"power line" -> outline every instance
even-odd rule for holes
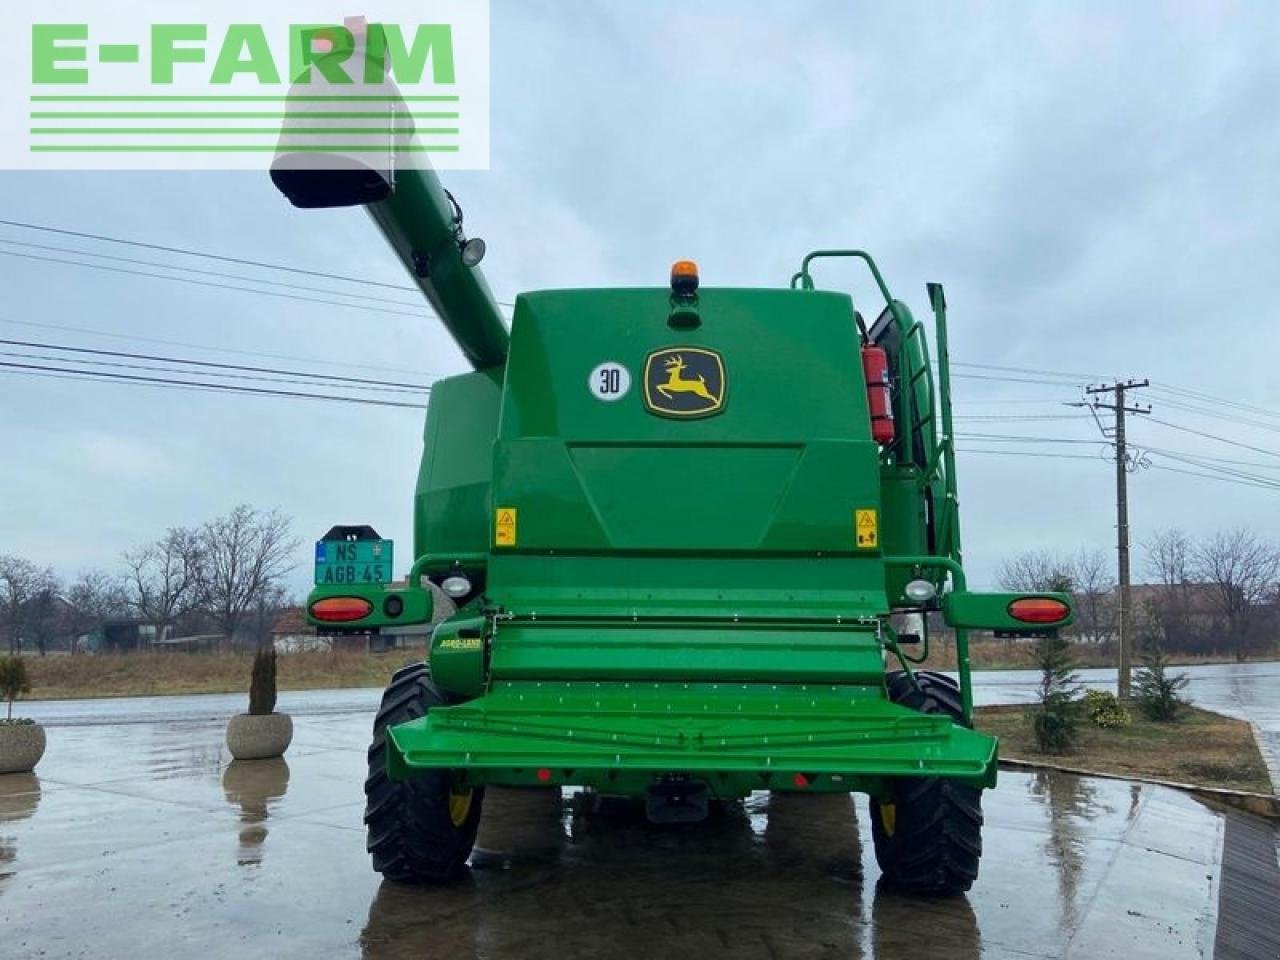
[[[977,374],[953,373],[951,377],[968,380],[1028,384],[1040,386],[1047,386],[1059,388],[1073,385],[1080,381],[1049,381],[1042,379],[1033,379],[1014,377]]]
[[[340,302],[295,294],[259,289],[232,284],[174,276],[102,264],[95,264],[73,259],[64,259],[34,254],[28,254],[0,249],[0,256],[65,265],[205,287],[242,292],[322,305],[328,307],[337,307],[422,319],[423,312],[403,311],[361,304]]]
[[[973,455],[1009,456],[1030,459],[1065,459],[1097,462],[1097,457],[1080,454],[1056,453],[1037,451],[993,450],[964,447],[959,447],[956,454]],[[1151,464],[1150,469],[1169,472],[1243,486],[1266,489],[1276,489],[1280,486],[1224,475],[1197,472],[1161,464]]]
[[[1033,458],[1046,458],[1097,461],[1098,457],[1079,454],[1070,454],[1033,451],[992,450],[964,447],[957,447],[957,453],[1024,457]]]
[[[0,225],[133,247],[213,260],[245,266],[250,266],[333,280],[414,293],[419,293],[416,287],[371,280],[244,258],[228,256],[189,249],[49,226],[5,219],[0,219]]]
[[[201,377],[316,387],[321,387],[406,395],[422,395],[421,391],[372,386],[350,386],[329,382],[245,373],[231,373],[214,370],[196,370],[195,374]],[[181,369],[143,364],[75,357],[53,356],[47,354],[0,350],[0,356],[58,363],[72,363],[93,367],[179,374],[188,372]],[[95,371],[90,369],[82,372],[90,373]]]
[[[1249,412],[1275,418],[1280,418],[1280,413],[1266,408],[1197,391],[1170,385],[1158,384],[1152,387],[1155,390],[1235,408]]]
[[[314,373],[278,368],[228,364],[208,361],[78,347],[40,342],[0,339],[0,345],[15,346],[31,349],[39,349],[180,365],[286,376],[360,385],[366,387],[396,388],[397,392],[428,392],[431,386],[404,382],[387,381]]]
[[[73,230],[41,224],[5,219],[0,219],[0,225],[16,228],[164,252],[240,265],[285,272],[337,281],[412,293],[420,295],[421,291],[415,286],[385,282],[245,258],[229,256],[150,242],[133,240],[97,233]],[[514,303],[498,300],[499,305],[513,307]]]
[[[1275,457],[1280,458],[1280,452],[1243,443],[1225,438],[1209,433],[1182,426],[1154,417],[1148,417],[1149,422],[1158,424],[1179,431],[1213,440],[1229,445]]]
[[[1187,411],[1199,416],[1266,431],[1280,433],[1280,424],[1247,418],[1235,413],[1225,412],[1170,399],[1166,397],[1161,402],[1165,405],[1173,408]]]
[[[14,320],[9,318],[0,318],[0,323],[65,332],[85,334],[95,337],[189,349],[219,354],[252,357],[338,367],[345,369],[362,369],[404,374],[416,374],[420,372],[412,369],[315,358],[276,354],[259,351],[220,347],[182,341],[115,333],[92,328],[33,321]]]
[[[976,363],[958,362],[953,361],[952,366],[976,369],[1046,376],[1075,381],[1085,381],[1105,379],[1101,374],[1087,374],[1012,366]]]
[[[0,238],[0,244],[76,256],[86,256],[94,258],[204,276],[210,276],[314,293],[413,308],[420,305],[408,301],[328,289],[318,289],[313,284],[292,283],[221,271],[207,270],[139,258],[118,256],[46,244],[39,244]]]
[[[1171,451],[1166,449],[1144,445],[1144,449],[1150,452],[1178,455],[1193,457],[1199,460],[1214,463],[1268,470],[1280,470],[1280,463],[1267,463],[1254,460],[1244,460],[1211,456],[1206,454],[1193,453],[1185,451]]]
[[[1071,420],[1076,421],[1088,420],[1088,417],[1077,414],[1051,414],[1047,415],[953,415],[953,420],[999,422],[1039,422]]]
[[[997,434],[975,433],[964,434],[959,432],[954,436],[958,440],[962,439],[1000,442],[1043,443],[1066,444],[1084,444],[1093,445],[1100,442],[1094,439],[1080,439]]]
[[[1214,474],[1197,472],[1164,465],[1152,465],[1151,469],[1182,474],[1188,476],[1228,483],[1242,486],[1259,487],[1266,489],[1277,489],[1275,487]]]
[[[161,378],[101,371],[89,371],[73,368],[4,362],[0,361],[0,369],[25,373],[43,372],[63,375],[63,379],[68,377],[95,380],[111,380],[131,383],[174,388],[198,389],[281,398],[317,400],[419,410],[423,409],[423,405],[394,401],[280,390],[227,384],[205,383],[169,378]]]
[[[1187,456],[1171,451],[1149,451],[1155,454],[1178,462],[1208,470],[1220,475],[1265,486],[1274,489],[1280,489],[1280,480],[1246,473],[1237,469],[1212,464],[1201,461],[1192,456]]]

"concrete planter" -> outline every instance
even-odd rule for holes
[[[293,728],[291,716],[281,713],[273,713],[266,715],[240,714],[232,717],[226,730],[226,742],[231,755],[238,760],[249,760],[279,757],[285,753],[292,740]]]
[[[45,752],[46,738],[43,728],[38,724],[0,722],[0,774],[28,773],[33,770]]]

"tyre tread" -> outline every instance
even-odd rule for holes
[[[889,883],[912,894],[951,895],[968,891],[977,877],[982,848],[981,789],[959,781],[936,777],[900,778],[894,781],[895,831],[890,837],[883,828],[878,801],[871,801],[872,831],[881,872]],[[958,683],[946,675],[920,670],[913,680],[903,672],[888,673],[886,683],[891,701],[922,713],[949,715],[955,723],[968,726],[963,717],[963,700]]]
[[[448,801],[450,778],[448,771],[435,771],[394,783],[386,771],[386,732],[389,727],[424,717],[430,709],[447,704],[446,698],[432,682],[426,663],[414,663],[397,670],[385,692],[374,722],[372,742],[367,753],[369,768],[365,783],[367,846],[375,870],[388,879],[405,882],[440,883],[456,877],[462,870],[474,842],[484,791],[474,791],[471,814],[461,827],[455,827],[450,818]]]

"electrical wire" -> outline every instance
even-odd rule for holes
[[[1245,486],[1266,489],[1278,489],[1277,487],[1234,479],[1224,476],[1187,470],[1180,468],[1157,464],[1151,466],[1151,469],[1180,474],[1188,476]]]
[[[385,282],[245,258],[224,255],[167,245],[127,239],[99,233],[85,232],[15,220],[0,219],[0,225],[21,229],[121,245],[216,261],[338,281],[411,293],[420,294],[420,290],[415,286]],[[505,301],[496,301],[499,305],[513,307],[513,303]]]
[[[429,392],[430,385],[321,374],[278,368],[239,365],[164,356],[113,351],[39,342],[0,339],[0,345],[74,353],[96,356],[175,364],[175,365],[277,375],[326,381],[331,385],[340,383],[357,385],[365,387],[396,388],[396,392]]]
[[[1097,458],[1081,454],[1057,453],[1034,451],[996,450],[962,447],[957,447],[957,456],[974,454],[979,455],[1012,456],[1022,458],[1037,459],[1041,458],[1097,461]],[[1280,489],[1280,483],[1273,484],[1212,473],[1203,473],[1160,464],[1151,464],[1150,469],[1179,474],[1243,486],[1264,489]]]
[[[1072,454],[1031,451],[993,450],[964,447],[957,447],[957,454],[974,454],[1042,458],[1065,459],[1097,461],[1098,457],[1081,454]]]
[[[1280,423],[1269,423],[1259,420],[1247,418],[1240,415],[1186,403],[1166,397],[1158,397],[1161,406],[1190,412],[1198,416],[1274,433],[1280,433]]]
[[[1193,455],[1182,455],[1176,452],[1163,450],[1159,451],[1148,450],[1149,453],[1191,466],[1198,467],[1225,476],[1269,486],[1280,490],[1280,479],[1247,473],[1236,468],[1212,464],[1199,460]]]
[[[280,390],[229,384],[202,383],[194,381],[98,371],[87,371],[74,368],[58,367],[0,361],[0,371],[37,374],[41,372],[62,375],[60,379],[75,378],[101,381],[105,380],[173,388],[195,389],[282,398],[315,400],[377,406],[422,410],[424,405],[394,401]]]
[[[302,357],[239,349],[158,338],[116,333],[92,328],[0,317],[0,323],[64,332],[86,334],[95,337],[189,349],[231,356],[243,356],[335,367],[346,369],[362,369],[401,374],[419,374],[418,370],[380,365],[363,364],[352,361],[338,361],[309,357]]]
[[[240,274],[165,263],[160,261],[98,253],[90,251],[45,244],[39,244],[0,238],[0,244],[75,256],[84,256],[121,263],[159,268],[172,271],[241,281],[288,289],[299,290],[321,295],[343,297],[409,308],[417,307],[421,304],[404,300],[329,289],[318,289],[315,285],[272,280]]]
[[[1182,426],[1156,417],[1146,416],[1143,421],[1161,425],[1171,429],[1213,440],[1218,442],[1275,457],[1280,458],[1280,452],[1275,451],[1235,441],[1209,433]]]
[[[335,301],[289,293],[259,289],[232,284],[174,276],[102,264],[95,264],[73,259],[66,259],[6,250],[0,250],[1,256],[72,266],[205,287],[242,292],[332,307],[360,310],[389,315],[411,317],[419,320],[424,315],[420,312],[393,310],[387,308]]]
[[[1156,382],[1149,388],[1157,392],[1163,392],[1235,408],[1269,417],[1280,418],[1280,413],[1266,408],[1197,391]]]
[[[995,434],[975,433],[956,433],[954,437],[958,440],[975,440],[1001,442],[1041,443],[1098,445],[1101,441],[1095,439],[1082,439]]]
[[[1076,381],[1101,380],[1106,378],[1100,374],[1073,373],[1033,368],[966,362],[952,361],[951,365],[955,367],[1046,376],[1061,379]]]
[[[223,379],[316,387],[327,387],[341,389],[421,396],[423,391],[373,386],[352,386],[286,377],[265,376],[251,373],[229,373],[221,371],[197,370],[195,374],[205,378]],[[14,358],[59,363],[73,363],[98,368],[133,370],[170,374],[192,374],[192,371],[145,364],[61,356],[0,350],[0,356]],[[87,368],[86,373],[97,372]]]
[[[22,229],[122,245],[174,254],[280,271],[320,278],[414,293],[419,292],[416,287],[371,280],[364,278],[348,276],[244,258],[228,256],[178,247],[121,238],[102,234],[79,231],[20,221],[0,219],[0,225]]]

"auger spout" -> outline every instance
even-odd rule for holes
[[[497,303],[476,263],[483,252],[483,242],[474,239],[468,243],[462,232],[461,211],[430,168],[396,164],[395,144],[387,143],[387,154],[372,154],[376,161],[352,154],[294,151],[295,137],[279,148],[271,169],[272,180],[294,206],[301,208],[364,206],[470,363],[478,370],[505,364],[510,337]],[[290,108],[299,121],[315,127],[318,117],[304,104]],[[290,117],[285,126],[285,138],[294,117]],[[388,116],[401,122],[393,109]]]

